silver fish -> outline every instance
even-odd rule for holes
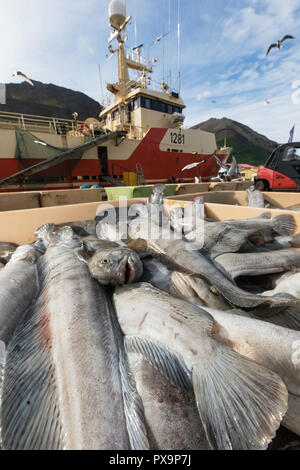
[[[229,346],[239,353],[253,360],[279,375],[285,384],[289,392],[289,405],[287,414],[283,417],[283,425],[300,436],[300,366],[299,355],[295,346],[300,347],[300,332],[288,329],[259,320],[243,317],[226,312],[205,308],[205,310],[211,314],[216,323],[212,333],[213,338]]]
[[[150,283],[153,286],[170,294],[175,297],[186,300],[197,305],[205,305],[213,308],[230,309],[231,307],[224,299],[221,295],[220,295],[203,279],[177,271],[168,269],[166,265],[155,259],[147,258],[143,260],[143,275],[140,280],[140,282]]]
[[[193,231],[186,235],[186,239],[193,243],[197,244],[197,238],[203,239],[203,243],[200,244],[199,249],[202,253],[213,259],[224,253],[233,253],[239,251],[250,236],[257,232],[257,230],[254,226],[252,229],[244,229],[244,230],[233,227],[229,224],[217,222],[204,225],[203,228]]]
[[[295,272],[297,273],[290,272],[292,273],[285,273],[289,275],[287,276],[285,275],[278,279],[276,283],[276,287],[274,289],[267,291],[266,291],[261,295],[274,295],[279,293],[290,294],[299,299],[300,299],[300,272]]]
[[[73,239],[72,231],[63,229],[57,234],[51,233],[51,226],[45,226],[38,231],[37,236],[41,238],[48,247],[46,253],[38,262],[42,290],[38,299],[19,324],[14,337],[9,345],[3,387],[1,418],[2,441],[4,449],[55,449],[78,450],[130,449],[129,431],[130,427],[130,407],[126,407],[129,419],[125,417],[122,382],[119,366],[119,353],[112,316],[107,295],[101,286],[90,277],[87,265],[80,260],[77,253],[82,242]],[[138,435],[141,430],[133,428],[131,435]]]
[[[226,253],[217,257],[214,261],[215,265],[227,273],[233,280],[240,276],[254,276],[273,273],[283,272],[300,266],[300,249],[296,248],[292,249],[288,249],[256,253],[243,253],[243,255],[236,253]]]
[[[263,208],[265,207],[265,203],[264,198],[260,190],[256,190],[255,187],[256,186],[252,186],[248,189],[247,190],[247,195],[248,207],[252,207]]]
[[[12,243],[0,242],[0,263],[5,265],[10,259],[12,255],[18,247],[18,245]]]
[[[14,331],[21,317],[37,295],[39,290],[39,284],[36,263],[42,253],[35,245],[23,245],[16,250],[7,264],[0,272],[0,341],[3,341],[7,346],[10,341]]]
[[[211,447],[217,449],[266,449],[268,444],[272,440],[287,409],[287,389],[278,375],[237,353],[225,345],[213,339],[214,325],[213,317],[202,309],[182,300],[174,298],[147,284],[138,284],[133,286],[117,288],[114,295],[114,301],[120,326],[125,336],[126,351],[140,353],[176,385],[181,388],[193,388],[199,414]]]
[[[93,242],[94,246],[92,251],[90,247],[88,256],[86,259],[91,276],[103,285],[118,285],[129,284],[138,281],[142,275],[143,271],[143,265],[139,257],[136,252],[128,248],[120,246],[117,244],[105,241]]]
[[[135,239],[136,247],[134,242],[129,245],[131,249],[139,250],[140,240],[147,246],[147,250],[151,253],[158,253],[168,257],[168,259],[173,260],[180,267],[186,270],[186,274],[196,274],[203,278],[219,292],[228,301],[236,306],[246,308],[254,308],[261,304],[280,305],[298,305],[297,301],[268,297],[264,297],[246,292],[239,288],[226,276],[225,271],[220,270],[208,259],[197,251],[197,247],[183,239],[178,238],[172,239],[170,232],[166,227],[161,227],[148,219],[140,218],[131,222],[129,234],[132,239]],[[152,238],[152,234],[156,235]]]

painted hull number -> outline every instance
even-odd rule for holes
[[[185,143],[185,138],[184,134],[179,133],[171,132],[171,143],[174,144],[184,145]]]

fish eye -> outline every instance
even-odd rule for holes
[[[103,264],[107,264],[111,261],[109,260],[111,259],[105,258],[101,260],[100,263]]]

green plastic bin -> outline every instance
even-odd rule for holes
[[[138,198],[148,198],[153,192],[153,185],[148,185],[146,186],[135,186],[113,187],[105,188],[107,195],[108,200],[118,200],[121,196],[129,199]],[[165,197],[174,195],[178,184],[171,184],[166,185],[165,194],[164,192]]]

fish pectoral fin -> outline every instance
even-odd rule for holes
[[[142,239],[137,239],[135,240],[134,240],[129,243],[128,242],[127,248],[137,252],[137,253],[144,252],[149,252],[146,240]]]
[[[156,342],[144,337],[132,336],[126,336],[124,340],[124,345],[127,353],[137,353],[143,356],[148,362],[168,379],[176,386],[185,390],[190,390],[192,386],[191,383],[191,372],[184,362],[183,358]]]
[[[84,242],[83,245],[83,246],[77,250],[77,255],[78,257],[83,263],[88,264],[88,260],[91,255],[91,253],[88,253],[84,246]]]
[[[276,374],[253,361],[239,354],[223,344],[215,343],[214,354],[200,364],[196,364],[192,370],[192,381],[199,414],[205,429],[208,440],[213,449],[232,450],[264,450],[273,439],[283,417],[287,411],[288,401],[288,392],[280,377]]]
[[[54,374],[54,368],[46,335],[48,326],[45,308],[42,303],[37,302],[35,306],[29,309],[19,323],[13,337],[8,346],[2,393],[1,414],[1,433],[3,450],[62,450],[64,446],[64,438],[63,427],[59,409],[59,399]]]

